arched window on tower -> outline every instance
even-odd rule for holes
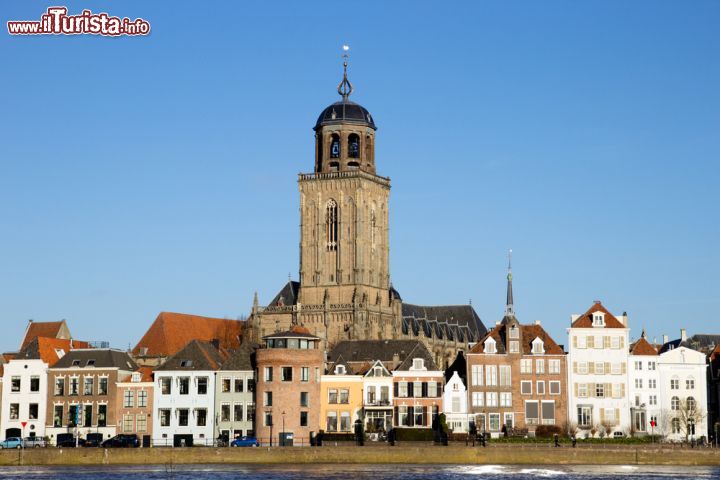
[[[348,140],[348,152],[350,158],[359,158],[360,154],[360,144],[358,135],[353,133],[349,135]]]
[[[331,137],[330,152],[330,157],[333,158],[339,158],[340,156],[340,139],[338,135],[334,133]]]
[[[327,202],[326,213],[326,247],[328,251],[337,251],[338,235],[338,211],[337,204],[333,199]]]

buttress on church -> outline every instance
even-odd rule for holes
[[[300,240],[299,281],[288,281],[267,306],[261,306],[256,294],[247,326],[251,339],[258,344],[264,336],[300,325],[321,339],[326,352],[343,340],[407,339],[422,340],[440,367],[448,367],[459,351],[466,352],[469,344],[485,336],[486,328],[471,305],[424,306],[405,303],[391,282],[389,266],[389,215],[390,179],[376,174],[375,137],[377,127],[368,109],[348,99],[354,89],[347,75],[347,61],[345,61],[343,78],[337,89],[342,99],[330,105],[321,112],[315,125],[315,159],[313,172],[299,174],[298,183],[300,198]]]

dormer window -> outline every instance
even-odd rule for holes
[[[95,366],[95,362],[97,362],[93,359],[89,359],[86,364],[86,366],[91,367]]]
[[[535,354],[543,354],[545,353],[543,340],[542,341],[539,337],[532,341],[532,353]]]
[[[345,375],[346,373],[346,367],[343,365],[337,365],[335,368],[335,374],[338,375]]]
[[[374,370],[374,376],[378,377],[382,376],[382,368],[380,367],[374,367],[373,372]]]
[[[604,327],[605,325],[604,313],[600,312],[596,312],[594,313],[593,314],[593,327]]]
[[[80,366],[80,360],[77,359],[72,361],[72,366],[75,367]]]
[[[63,357],[65,355],[65,351],[63,349],[57,348],[55,351],[59,359]]]
[[[519,337],[519,330],[516,325],[513,325],[510,329],[510,338],[513,339],[518,339]]]
[[[139,373],[133,373],[132,376],[132,382],[137,383],[141,381],[141,374]]]
[[[485,353],[487,353],[492,354],[497,353],[496,344],[495,340],[492,338],[488,338],[485,343]]]
[[[191,367],[193,362],[191,361],[193,360],[181,360],[180,365],[180,367],[187,368]]]
[[[414,358],[413,361],[413,365],[412,369],[415,370],[423,370],[425,369],[424,364],[424,359],[420,358]]]

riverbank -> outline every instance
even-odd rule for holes
[[[394,447],[331,447],[311,448],[307,447],[215,448],[181,448],[99,449],[95,448],[63,449],[56,448],[0,451],[0,466],[37,465],[146,465],[169,464],[408,464],[466,464],[531,465],[657,465],[720,466],[720,450],[704,449],[683,449],[636,447],[580,448],[525,447],[520,445],[512,447],[466,447],[462,445],[448,447],[403,445]]]

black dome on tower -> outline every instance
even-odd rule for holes
[[[348,99],[353,90],[353,86],[347,77],[347,61],[343,63],[344,69],[343,79],[338,86],[337,91],[342,96],[342,100],[334,103],[323,110],[319,116],[315,126],[313,130],[319,130],[323,125],[348,124],[363,125],[376,130],[377,128],[372,117],[367,109],[360,105]]]

